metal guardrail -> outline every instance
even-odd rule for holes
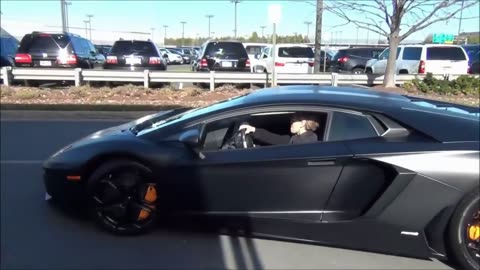
[[[272,74],[264,73],[224,72],[176,72],[154,71],[145,70],[141,71],[90,70],[72,69],[19,68],[3,67],[1,71],[1,78],[4,84],[8,86],[12,81],[17,80],[64,81],[74,81],[76,86],[80,86],[83,82],[144,82],[144,87],[149,88],[151,83],[162,83],[166,82],[175,83],[200,83],[209,84],[212,91],[215,87],[215,84],[226,83],[265,84],[265,86],[272,85]],[[278,73],[276,76],[276,84],[307,84],[330,85],[335,86],[349,84],[358,84],[371,85],[382,84],[384,75],[362,74],[350,74],[330,73],[306,74]],[[414,79],[423,79],[426,75],[422,74],[414,75],[395,75],[395,84],[401,85]],[[446,75],[442,74],[433,76],[438,79],[447,79],[452,80],[461,75]]]

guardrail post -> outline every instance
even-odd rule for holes
[[[265,76],[266,76],[265,79],[265,88],[269,87],[268,86],[269,80],[269,73],[268,72],[264,72]]]
[[[332,78],[331,79],[331,85],[334,86],[338,86],[338,74],[336,73],[331,73]]]
[[[214,91],[215,87],[215,71],[210,71],[210,91]]]
[[[82,74],[81,76],[82,69],[80,68],[75,68],[74,70],[75,86],[77,87],[81,86],[82,80]]]
[[[145,70],[144,71],[144,88],[149,88],[149,70],[147,69]]]
[[[10,86],[10,83],[12,80],[11,72],[12,68],[10,67],[2,67],[1,71],[3,79],[3,84],[6,86]]]

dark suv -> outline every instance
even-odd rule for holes
[[[250,61],[246,50],[242,43],[234,41],[209,41],[204,43],[200,49],[199,55],[192,64],[192,71],[231,71],[250,72]]]
[[[13,66],[14,64],[14,59],[17,49],[18,45],[18,41],[14,38],[10,36],[1,36],[0,39],[0,65],[1,67],[6,66]]]
[[[378,57],[385,48],[378,48],[356,48],[342,49],[337,52],[331,62],[331,66],[330,70],[331,72],[360,74],[364,73],[365,67],[368,60],[373,59]]]
[[[108,54],[104,65],[104,69],[129,70],[167,70],[167,65],[164,59],[161,55],[158,49],[153,42],[149,41],[129,40],[119,40],[114,43],[112,48]]]
[[[30,34],[26,34],[22,39],[19,47],[15,56],[15,66],[20,67],[51,68],[78,68],[89,69],[94,68],[97,60],[96,55],[96,50],[90,41],[80,36],[65,32],[61,33],[53,33],[33,32]]]

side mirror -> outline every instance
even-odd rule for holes
[[[191,147],[196,147],[199,145],[200,141],[200,133],[198,129],[190,129],[192,130],[188,130],[181,134],[179,138],[179,141]]]
[[[163,57],[164,58],[168,58],[168,54],[164,54]]]
[[[259,59],[260,58],[260,54],[255,54],[255,59]]]
[[[266,58],[269,57],[265,54],[263,54],[262,58]]]

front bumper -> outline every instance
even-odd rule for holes
[[[43,177],[46,193],[54,199],[59,201],[70,202],[74,202],[83,201],[87,198],[86,194],[86,190],[85,179],[80,179],[80,181],[73,181],[67,180],[67,175],[77,175],[69,171],[63,170],[56,170],[44,169]]]

